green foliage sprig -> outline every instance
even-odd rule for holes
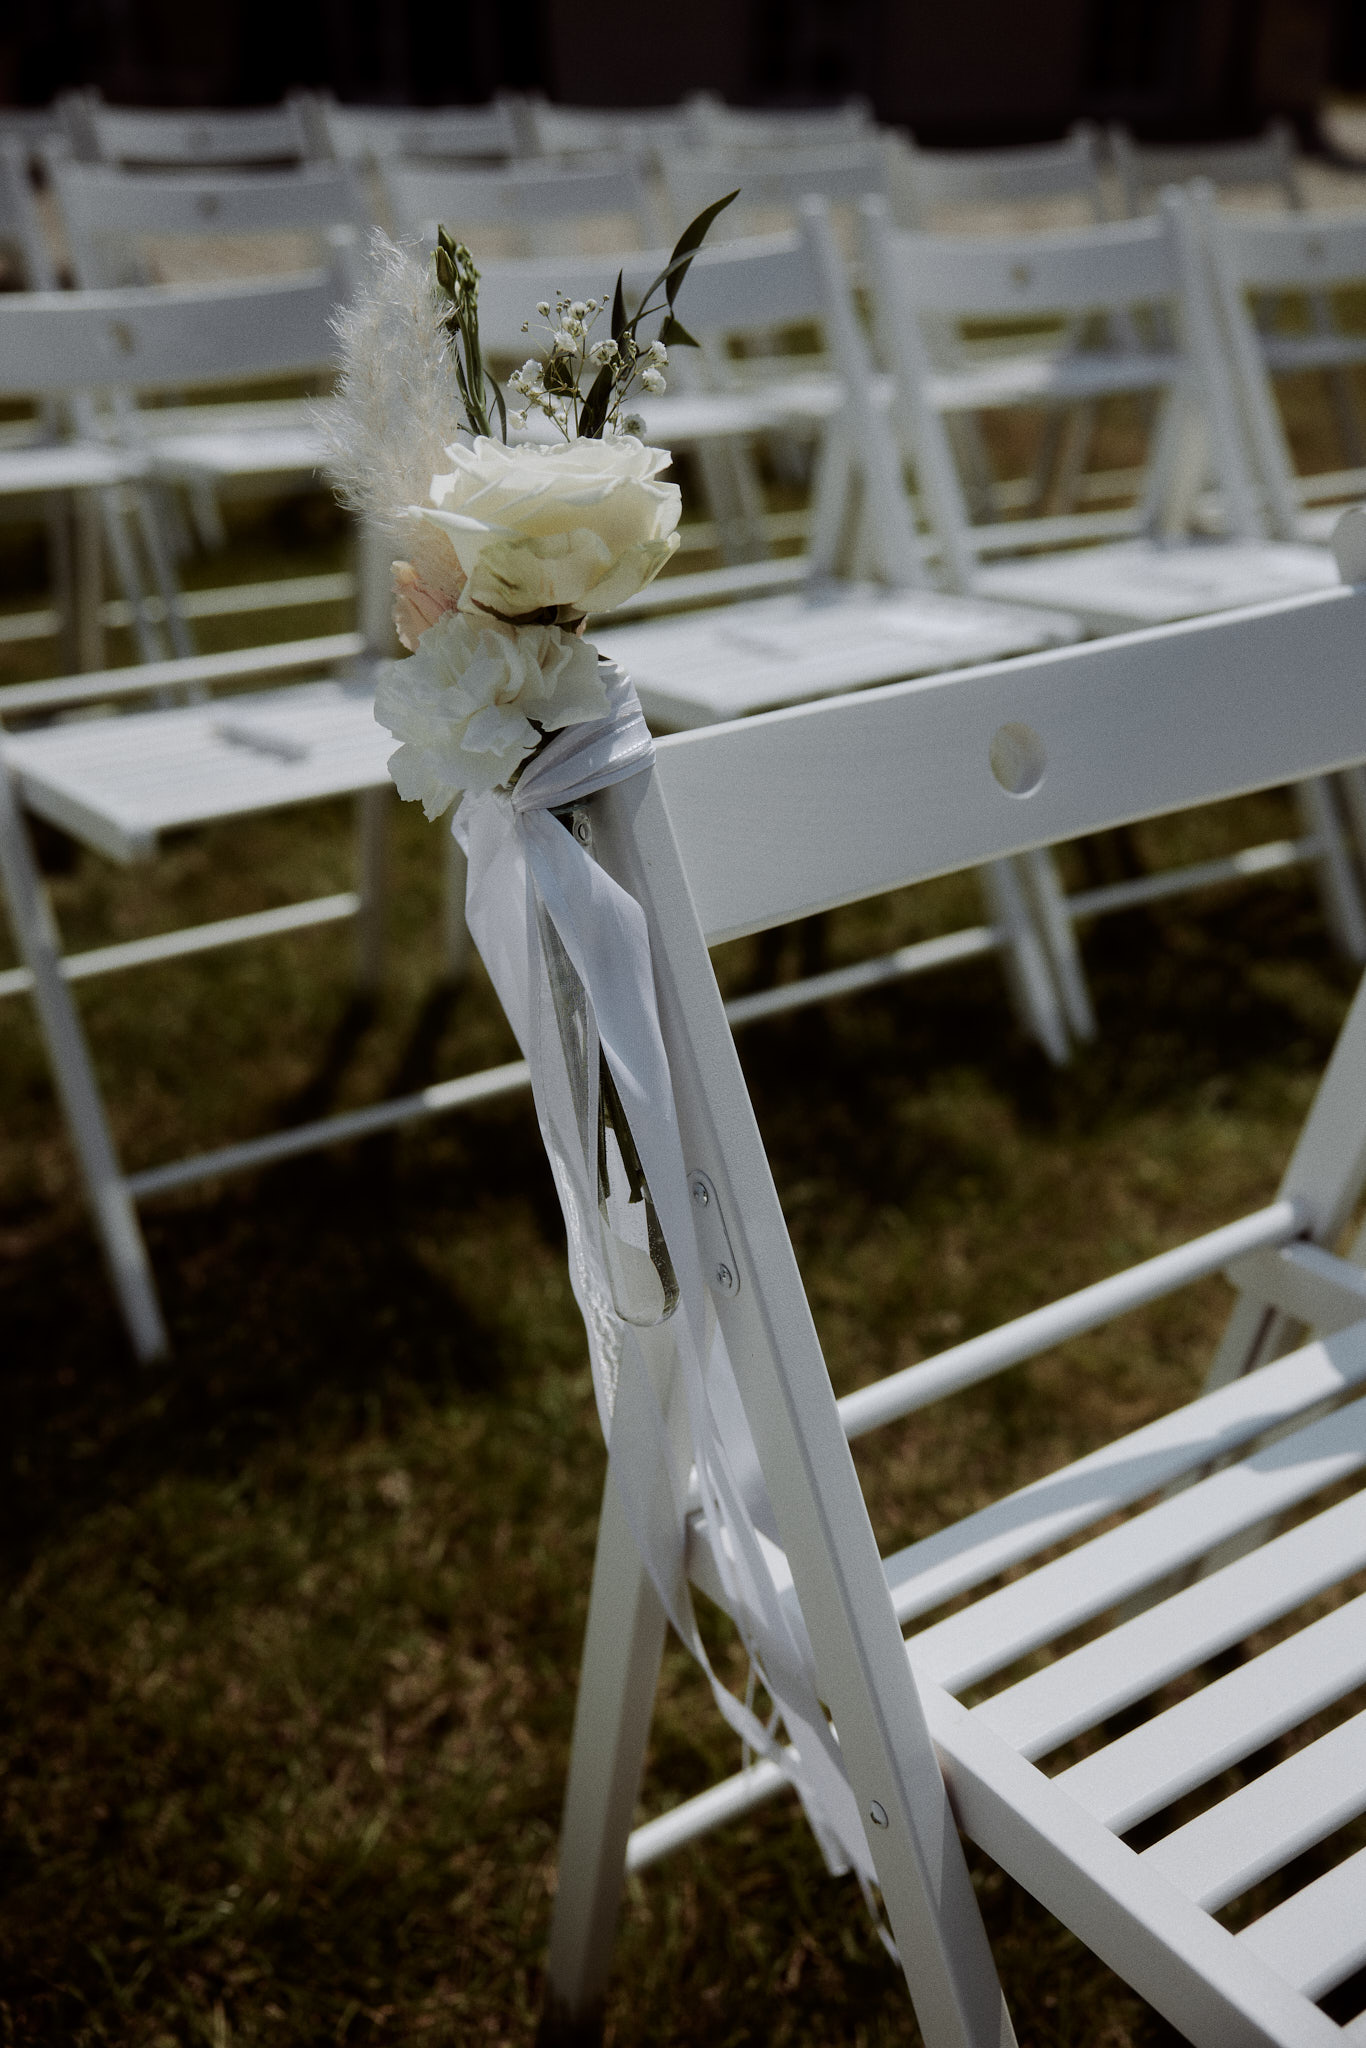
[[[479,330],[478,307],[478,271],[467,247],[451,238],[444,227],[439,225],[433,259],[438,288],[452,307],[440,323],[447,337],[460,396],[472,433],[491,438],[492,429],[485,393],[490,393],[497,411],[502,439],[507,440],[507,420],[505,400],[498,382],[484,367]]]

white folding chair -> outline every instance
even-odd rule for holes
[[[621,157],[591,165],[552,167],[535,161],[497,168],[478,168],[386,158],[379,164],[379,179],[390,221],[398,236],[434,238],[437,222],[479,252],[481,266],[489,257],[584,255],[599,248],[608,254],[632,243],[647,248],[658,238],[649,195],[635,164]]]
[[[1345,503],[1366,496],[1366,464],[1340,443],[1338,464],[1317,474],[1298,474],[1277,396],[1274,378],[1326,372],[1350,372],[1366,363],[1366,331],[1337,317],[1332,295],[1358,292],[1366,282],[1366,217],[1359,213],[1304,213],[1280,219],[1246,215],[1217,207],[1212,187],[1206,184],[1196,189],[1196,202],[1221,316],[1271,530],[1282,538],[1321,541],[1331,533]],[[1272,325],[1254,315],[1274,301],[1281,316]],[[1315,306],[1328,314],[1323,320],[1312,317]]]
[[[699,95],[674,106],[611,108],[563,105],[550,102],[542,95],[533,93],[520,96],[517,105],[527,155],[566,158],[624,152],[656,165],[672,150],[703,145],[704,139],[699,123]]]
[[[1108,130],[1109,153],[1120,184],[1125,214],[1133,218],[1152,210],[1165,187],[1206,178],[1224,193],[1251,192],[1297,210],[1305,206],[1293,130],[1283,121],[1274,121],[1257,137],[1227,141],[1169,144],[1139,142],[1119,124]]]
[[[260,165],[303,161],[311,154],[310,141],[300,108],[290,102],[270,108],[176,110],[109,106],[95,88],[82,88],[63,95],[57,103],[72,150],[86,161],[160,169]]]
[[[841,142],[792,149],[754,150],[735,144],[670,153],[663,161],[663,179],[675,233],[717,197],[738,187],[740,196],[712,228],[713,239],[784,229],[793,224],[802,198],[816,193],[833,206],[851,206],[870,193],[888,194],[888,169],[880,139],[874,132],[859,131]]]
[[[931,149],[918,144],[913,137],[890,130],[883,139],[888,165],[889,196],[898,225],[924,230],[973,228],[981,215],[996,230],[1022,224],[1019,210],[1071,202],[1082,221],[1107,219],[1096,130],[1082,122],[1062,142],[997,149]]]
[[[524,140],[513,105],[502,99],[484,105],[417,108],[341,104],[330,94],[317,91],[297,96],[313,142],[313,155],[368,168],[391,156],[473,162],[513,159],[524,152]]]
[[[895,368],[902,425],[952,589],[1067,608],[1098,632],[1120,631],[1331,584],[1337,574],[1329,551],[1268,538],[1187,207],[1174,192],[1154,219],[1019,238],[899,235],[876,203],[866,205],[867,259],[882,345]],[[1128,507],[972,523],[944,421],[959,411],[1021,410],[1120,394],[1161,399],[1142,496]],[[1077,919],[1137,905],[1180,890],[1311,860],[1335,937],[1349,959],[1366,961],[1366,912],[1331,788],[1320,780],[1295,792],[1302,819],[1298,838],[1240,852],[1224,864],[1143,876],[1064,897],[1051,862],[1037,862],[1035,878],[1075,1030],[1094,1029],[1073,928]],[[921,334],[925,319],[1016,323],[996,360],[938,370]],[[1202,478],[1207,450],[1218,477],[1229,538],[1196,540],[1172,530],[1183,498],[1180,483]],[[1109,346],[1077,350],[1065,324],[1097,313],[1108,317]]]
[[[804,589],[795,595],[752,599],[654,621],[594,628],[597,645],[630,671],[654,729],[679,729],[743,717],[765,709],[1067,641],[1079,631],[1071,617],[945,594],[932,587],[890,444],[886,399],[855,378],[826,444],[818,493],[817,532]],[[800,235],[725,245],[702,253],[689,271],[687,311],[699,334],[818,320],[829,328],[837,361],[856,345],[848,300],[823,289],[822,272],[840,263],[825,216],[808,212]],[[980,952],[1000,953],[1023,1024],[1055,1061],[1067,1058],[1067,1030],[1027,907],[1020,874],[1002,864],[983,872],[989,921],[832,977],[820,976],[745,998],[755,1017],[823,998],[829,993],[946,965]],[[880,582],[837,578],[846,550]]]
[[[1151,210],[1166,185],[1206,181],[1243,213],[1248,205],[1303,212],[1307,205],[1293,128],[1283,121],[1274,121],[1259,137],[1222,143],[1171,145],[1135,143],[1121,127],[1110,133],[1111,154],[1120,180],[1125,211],[1133,217]],[[1349,374],[1340,364],[1328,361],[1325,371],[1339,435],[1352,465],[1366,464],[1366,446]],[[1331,335],[1338,324],[1325,297],[1311,292],[1307,301],[1311,325],[1316,334]]]
[[[1274,383],[1275,376],[1327,370],[1341,381],[1329,389],[1340,419],[1344,385],[1349,407],[1356,403],[1349,376],[1366,362],[1366,333],[1338,321],[1334,296],[1359,291],[1366,282],[1366,219],[1359,215],[1300,214],[1291,219],[1267,220],[1220,211],[1208,183],[1197,187],[1195,197],[1227,343],[1271,531],[1286,539],[1323,540],[1341,517],[1344,502],[1366,497],[1366,465],[1350,460],[1356,441],[1339,447],[1340,467],[1302,475],[1297,470]],[[1336,779],[1361,861],[1366,865],[1366,776],[1355,770]],[[1252,308],[1276,301],[1290,313],[1274,326],[1256,321]],[[1305,332],[1304,307],[1311,315]]]
[[[1030,847],[1332,769],[1366,756],[1366,587],[1344,588],[664,740],[652,769],[582,802],[597,857],[643,909],[700,1255],[768,1498],[755,1535],[833,1731],[891,1933],[928,2048],[999,2048],[1015,2040],[958,1845],[959,1828],[1200,2048],[1315,2048],[1362,2039],[1361,2016],[1340,2025],[1316,2003],[1366,1960],[1366,1744],[1358,1690],[1366,1676],[1361,1577],[1366,1561],[1366,1289],[1361,1240],[1346,1259],[1334,1251],[1366,1182],[1366,989],[1359,993],[1275,1199],[1255,1212],[836,1401],[707,956],[710,941]],[[1204,1394],[1184,1408],[882,1559],[847,1442],[1202,1276],[1223,1270],[1243,1296]],[[770,1759],[632,1829],[666,1621],[625,1519],[628,1473],[606,1487],[580,1680],[546,1983],[543,2045],[596,2038],[624,1876],[783,1789],[784,1771]],[[735,1581],[693,1500],[679,1518],[660,1500],[659,1541],[710,1602]],[[1220,1772],[1285,1737],[1275,1766],[1230,1788]],[[1289,1864],[1285,1894],[1252,1895],[1235,1932],[1216,1915]],[[647,1333],[667,1404],[672,1325]],[[1307,1883],[1291,1860],[1314,1844],[1322,1861]],[[1199,1787],[1198,1811],[1171,1806]]]
[[[321,923],[358,920],[361,980],[372,985],[380,970],[390,739],[375,725],[362,635],[341,634],[224,654],[153,660],[133,668],[0,689],[0,720],[29,720],[80,709],[76,720],[4,733],[0,748],[0,873],[22,965],[0,975],[0,995],[32,992],[99,1231],[133,1342],[144,1356],[164,1347],[164,1333],[133,1205],[139,1195],[208,1176],[214,1168],[194,1161],[129,1179],[119,1167],[67,982]],[[30,809],[114,860],[148,857],[166,830],[344,794],[358,797],[359,890],[65,958],[43,896],[21,813]],[[7,295],[0,299],[0,388],[62,400],[117,380],[124,389],[217,381],[248,366],[264,376],[310,360],[336,297],[332,275],[319,274],[233,288]],[[103,495],[146,475],[145,457],[100,443],[70,443],[0,456],[0,473],[27,461],[38,488],[55,489],[65,461],[86,489],[104,460]],[[316,676],[340,669],[343,677],[267,693],[118,716],[88,714],[118,702],[205,695],[210,685],[292,673]],[[285,1149],[308,1149],[299,1133],[289,1133]]]
[[[216,277],[218,253],[230,237],[237,273],[297,271],[323,259],[339,265],[338,296],[344,296],[368,213],[355,175],[345,165],[319,165],[284,171],[167,173],[150,176],[54,158],[49,165],[79,284],[90,289],[163,281],[162,268],[187,246],[199,248],[198,268]],[[134,408],[117,401],[124,435],[145,447],[152,474],[162,486],[186,490],[203,545],[218,549],[226,539],[218,498],[227,491],[305,488],[319,483],[328,450],[307,399],[253,395],[249,398]],[[353,574],[339,573],[206,589],[180,601],[184,618],[345,601],[357,591]],[[336,342],[327,321],[321,320],[311,361],[296,357],[295,378],[330,381]],[[245,384],[253,377],[249,356],[239,375],[224,366],[224,382]]]
[[[688,103],[692,119],[692,132],[702,149],[739,149],[766,152],[835,149],[864,141],[876,131],[872,110],[867,100],[853,96],[836,105],[822,108],[759,108],[730,106],[713,93],[701,92]]]

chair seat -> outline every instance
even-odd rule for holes
[[[328,459],[328,445],[320,430],[307,422],[283,420],[273,425],[216,430],[178,432],[155,438],[148,447],[148,460],[153,471],[166,479],[220,482],[252,477],[309,476],[319,473]]]
[[[986,565],[978,570],[974,587],[984,596],[1070,609],[1097,631],[1116,631],[1164,623],[1330,587],[1339,580],[1331,553],[1304,544],[1264,542],[1185,542],[1173,545],[1140,540]]]
[[[818,595],[783,596],[594,633],[595,643],[631,674],[648,719],[657,726],[685,729],[852,689],[1002,658],[1078,639],[1077,622],[1064,615],[978,602],[933,592],[890,593],[851,585]]]
[[[907,1648],[960,1821],[977,1842],[1048,1904],[1040,1842],[1067,1840],[1150,1920],[1175,1911],[1186,1949],[1204,1940],[1260,1958],[1291,1992],[1316,1999],[1366,1962],[1366,1853],[1360,1832],[1345,1834],[1328,1869],[1229,1937],[1210,1916],[1366,1813],[1366,1712],[1348,1710],[1366,1678],[1366,1323],[1355,1324],[1262,1368],[884,1560],[899,1620],[922,1620],[968,1592],[981,1596],[908,1636]],[[724,1598],[716,1568],[693,1528],[688,1569],[708,1597]],[[1157,1816],[1158,1839],[1130,1848],[1121,1837]],[[1256,1756],[1256,1772],[1231,1785],[1223,1775]],[[1287,1738],[1285,1753],[1264,1769],[1266,1747]],[[1269,1634],[1228,1669],[1229,1652]],[[1049,1559],[1021,1576],[1003,1577],[1039,1555]],[[1058,1643],[1062,1652],[1040,1666],[1039,1653]],[[1310,2011],[1305,2042],[1321,2038]]]
[[[140,479],[148,473],[147,459],[137,451],[115,448],[95,441],[75,441],[0,449],[0,496],[109,487]]]
[[[374,722],[372,689],[366,684],[324,681],[171,709],[85,720],[5,737],[2,749],[29,808],[115,860],[126,863],[152,853],[162,832],[386,785],[392,737]]]

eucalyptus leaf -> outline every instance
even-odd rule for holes
[[[665,287],[671,309],[690,263],[714,221],[739,195],[740,187],[735,189],[703,210],[684,230],[671,253],[668,282]],[[680,266],[679,258],[688,258]]]
[[[601,438],[605,427],[616,374],[610,364],[599,371],[581,408],[578,429],[579,438]]]
[[[666,317],[661,327],[659,339],[666,346],[700,347],[700,343],[682,324],[672,311]]]

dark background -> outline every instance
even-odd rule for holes
[[[1251,133],[1271,114],[1289,115],[1312,144],[1316,110],[1327,88],[1366,91],[1366,0],[910,0],[673,0],[649,9],[615,0],[218,0],[188,8],[182,0],[6,0],[0,11],[0,103],[40,104],[68,85],[97,84],[111,100],[142,104],[246,104],[272,101],[294,85],[330,86],[342,99],[399,103],[479,102],[500,88],[538,89],[567,104],[662,104],[703,86],[739,103],[803,105],[863,93],[884,122],[910,125],[926,142],[964,143],[1039,139],[1061,133],[1077,118],[1120,119],[1149,136]]]

